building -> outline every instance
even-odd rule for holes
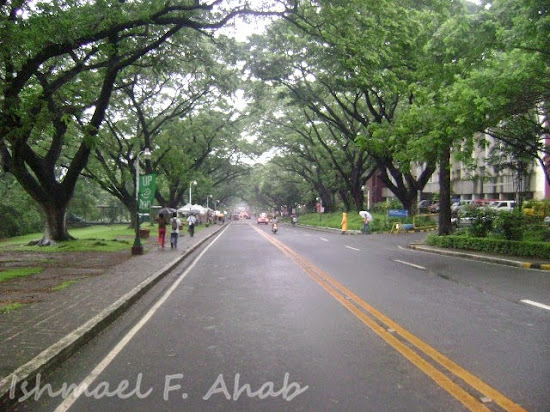
[[[547,182],[544,171],[540,163],[535,158],[528,164],[522,164],[503,157],[498,158],[498,150],[495,163],[495,149],[498,143],[492,137],[485,135],[485,145],[479,145],[472,154],[471,162],[459,162],[451,159],[451,192],[455,199],[466,200],[485,199],[518,200],[519,193],[523,192],[524,200],[529,199],[540,200],[550,198],[550,187]],[[378,175],[376,175],[364,185],[369,191],[365,193],[371,204],[395,197],[391,191],[386,187]],[[440,192],[439,181],[439,174],[436,170],[420,194],[418,199],[430,199]],[[506,167],[507,163],[517,166],[513,168]],[[550,137],[546,143],[550,146]]]

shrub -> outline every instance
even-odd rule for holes
[[[461,236],[453,235],[445,236],[429,235],[426,240],[427,245],[456,249],[474,250],[482,252],[512,256],[529,257],[545,259],[550,259],[550,244],[545,242],[510,241],[502,239],[486,238],[478,238],[466,236]]]
[[[502,235],[505,239],[510,240],[516,240],[518,241],[523,239],[524,231],[524,227],[525,221],[524,214],[519,211],[501,211],[497,216],[494,222],[495,232]]]
[[[473,237],[486,237],[493,228],[493,224],[496,217],[496,213],[493,209],[479,207],[470,210],[466,213],[464,217],[471,219],[471,224],[468,229],[469,234]]]
[[[543,218],[550,215],[550,200],[546,199],[538,201],[534,200],[529,200],[524,203],[523,208],[523,212],[528,216],[532,216],[536,217]]]

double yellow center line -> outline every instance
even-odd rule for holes
[[[295,263],[342,305],[352,313],[362,322],[439,385],[468,408],[473,411],[491,411],[487,406],[493,402],[508,411],[526,411],[523,408],[451,360],[370,305],[326,273],[276,239],[272,236],[253,226],[256,230],[285,254],[289,259]]]

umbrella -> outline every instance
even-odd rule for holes
[[[170,216],[175,212],[177,212],[177,210],[173,208],[167,207],[165,207],[158,210],[158,215],[162,214],[161,213],[165,216]]]
[[[369,221],[372,220],[372,215],[367,211],[360,211],[359,214],[363,219],[369,219]]]

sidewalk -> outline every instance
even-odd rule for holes
[[[81,346],[91,339],[121,314],[136,300],[201,244],[221,230],[225,225],[214,225],[197,232],[192,239],[187,233],[179,239],[178,249],[174,250],[169,248],[169,234],[167,239],[168,247],[164,249],[156,247],[156,236],[153,234],[144,245],[146,251],[144,255],[131,257],[122,263],[109,269],[102,275],[85,279],[60,292],[55,293],[51,299],[31,304],[8,314],[0,315],[0,410],[10,402],[10,389],[17,383],[28,381],[31,388],[33,378],[39,373],[43,374],[69,357]]]

